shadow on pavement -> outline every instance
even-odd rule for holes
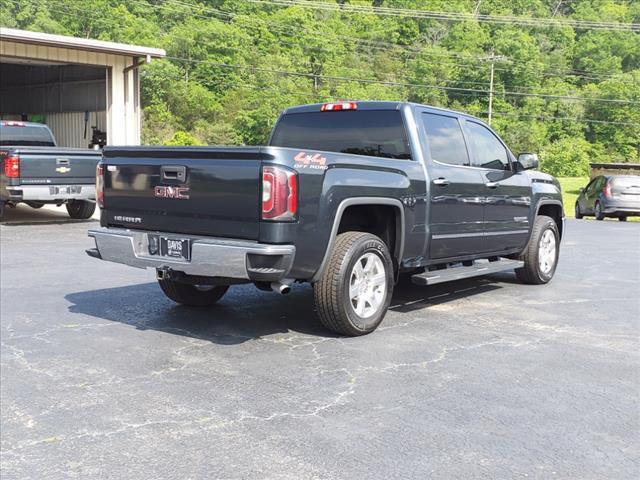
[[[15,208],[11,207],[5,206],[3,218],[0,223],[7,226],[49,225],[57,224],[78,223],[88,223],[93,222],[97,219],[89,219],[85,220],[71,219],[68,215],[65,206],[56,207],[55,205],[46,205],[40,208],[35,209],[25,204],[18,204]]]
[[[498,282],[509,283],[516,280],[513,273],[501,273],[489,276],[466,279],[428,286],[419,286],[412,283],[409,277],[401,277],[400,283],[396,287],[390,308],[391,311],[405,313],[423,309],[476,295],[503,288]]]
[[[210,307],[192,307],[177,305],[166,298],[156,283],[142,284],[67,294],[65,299],[74,304],[69,307],[70,312],[88,315],[133,326],[139,330],[154,330],[206,340],[223,345],[234,345],[250,340],[278,333],[295,332],[317,336],[332,336],[330,332],[324,329],[317,319],[313,309],[313,291],[307,286],[295,286],[287,297],[257,290],[253,285],[232,286],[219,303]]]
[[[219,304],[203,308],[176,305],[164,297],[156,282],[129,286],[70,293],[64,298],[72,303],[70,311],[132,326],[139,330],[154,330],[206,340],[223,345],[232,345],[278,333],[294,332],[316,336],[336,336],[321,326],[315,312],[313,292],[309,285],[295,285],[290,294],[284,296],[257,290],[251,285],[233,286]],[[495,276],[465,280],[430,287],[416,286],[405,278],[397,288],[391,303],[391,311],[405,313],[414,311],[502,288],[496,281],[503,278]],[[510,279],[507,274],[503,280]]]

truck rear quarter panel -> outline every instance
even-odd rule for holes
[[[338,214],[341,204],[346,201],[355,201],[359,198],[368,198],[367,203],[374,204],[378,201],[382,204],[388,204],[391,199],[398,207],[402,209],[402,200],[407,194],[411,183],[405,170],[412,162],[408,160],[402,160],[285,148],[267,147],[265,150],[274,156],[273,162],[297,170],[299,177],[299,199],[298,222],[291,224],[262,222],[260,241],[274,243],[278,241],[296,243],[296,258],[290,276],[297,279],[311,280],[321,265],[326,252],[331,243],[334,227],[339,220]]]

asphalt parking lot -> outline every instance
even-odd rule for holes
[[[407,285],[397,291],[387,318],[377,333],[361,338],[335,338],[318,326],[310,286],[297,286],[288,297],[259,291],[251,286],[233,287],[219,305],[205,310],[174,306],[160,291],[151,272],[97,261],[83,254],[92,244],[85,231],[96,222],[70,222],[48,210],[30,211],[24,206],[1,225],[1,463],[3,479],[111,478],[124,479],[178,478],[287,479],[508,478],[637,479],[640,473],[640,223],[569,221],[556,278],[546,287],[518,285],[512,273],[425,288]]]

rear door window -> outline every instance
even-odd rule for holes
[[[396,110],[357,110],[355,111],[311,112],[286,114],[281,117],[274,131],[270,144],[274,146],[315,150],[398,159],[411,159],[411,152],[401,113]]]
[[[423,122],[427,138],[428,146],[431,158],[436,161],[452,165],[470,166],[470,162],[463,134],[457,118],[438,114],[423,113]]]

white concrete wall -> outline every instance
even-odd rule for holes
[[[0,56],[7,57],[10,64],[10,57],[28,60],[90,65],[104,67],[109,69],[107,85],[107,108],[105,121],[107,130],[107,144],[112,145],[140,145],[140,119],[139,96],[139,86],[135,80],[134,71],[129,71],[126,75],[127,88],[125,88],[125,76],[124,69],[133,64],[133,58],[126,56],[70,49],[27,44],[2,40],[0,44]],[[49,117],[56,112],[43,112]]]

